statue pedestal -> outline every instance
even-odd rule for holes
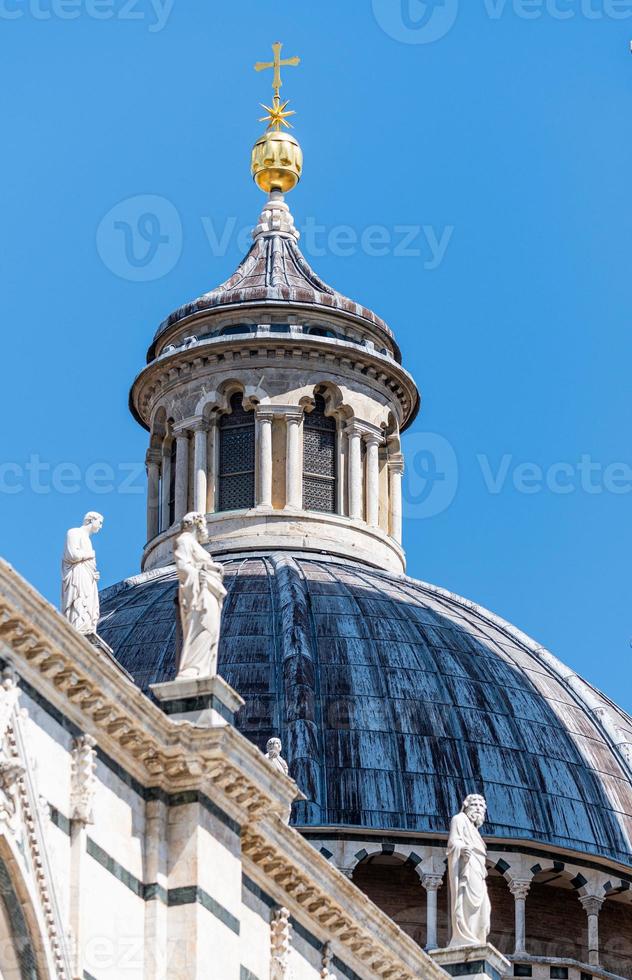
[[[457,947],[429,950],[428,955],[451,976],[457,977],[461,980],[480,980],[482,973],[494,980],[500,980],[504,976],[511,975],[513,971],[510,962],[494,947],[488,943],[484,945]]]
[[[164,712],[176,721],[186,721],[200,727],[216,727],[234,724],[236,713],[245,702],[218,674],[211,677],[178,680],[152,685],[151,690]]]

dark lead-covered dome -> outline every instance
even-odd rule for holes
[[[262,748],[270,734],[280,734],[293,776],[308,800],[296,805],[293,820],[298,826],[339,827],[445,833],[466,792],[483,791],[490,809],[486,832],[501,838],[529,840],[631,863],[632,795],[629,767],[616,746],[612,731],[632,731],[632,720],[521,633],[479,607],[433,586],[342,560],[277,552],[271,555],[238,557],[225,563],[228,593],[223,612],[219,672],[247,701],[237,721],[241,731]],[[174,677],[176,579],[173,567],[132,578],[103,592],[99,632],[141,688]]]

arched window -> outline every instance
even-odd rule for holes
[[[325,402],[322,395],[316,395],[314,409],[305,415],[304,421],[303,456],[303,509],[336,513],[337,467],[337,427],[335,419],[325,415]]]
[[[25,906],[18,896],[7,867],[0,858],[0,977],[10,980],[38,980],[41,974],[37,966],[34,944],[24,914]]]
[[[168,520],[168,526],[171,527],[175,521],[175,498],[176,476],[176,439],[172,436],[169,451],[170,458],[169,477],[169,488],[168,509],[169,513]]]
[[[254,412],[245,410],[243,406],[243,394],[237,393],[230,400],[231,412],[221,416],[219,422],[219,511],[248,509],[254,506],[255,472],[255,427]]]

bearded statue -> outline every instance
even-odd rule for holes
[[[490,929],[490,904],[487,887],[486,853],[487,849],[479,830],[485,820],[487,808],[485,799],[481,795],[471,794],[464,801],[461,812],[452,818],[447,848],[452,930],[450,946],[455,947],[486,944]]]

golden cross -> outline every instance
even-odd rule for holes
[[[274,98],[277,103],[280,99],[280,88],[282,87],[281,74],[281,67],[292,66],[297,66],[300,62],[300,58],[295,56],[281,61],[281,50],[283,46],[282,42],[275,42],[272,46],[275,59],[271,62],[257,62],[253,68],[257,71],[273,68],[273,81],[272,85],[274,92]]]

